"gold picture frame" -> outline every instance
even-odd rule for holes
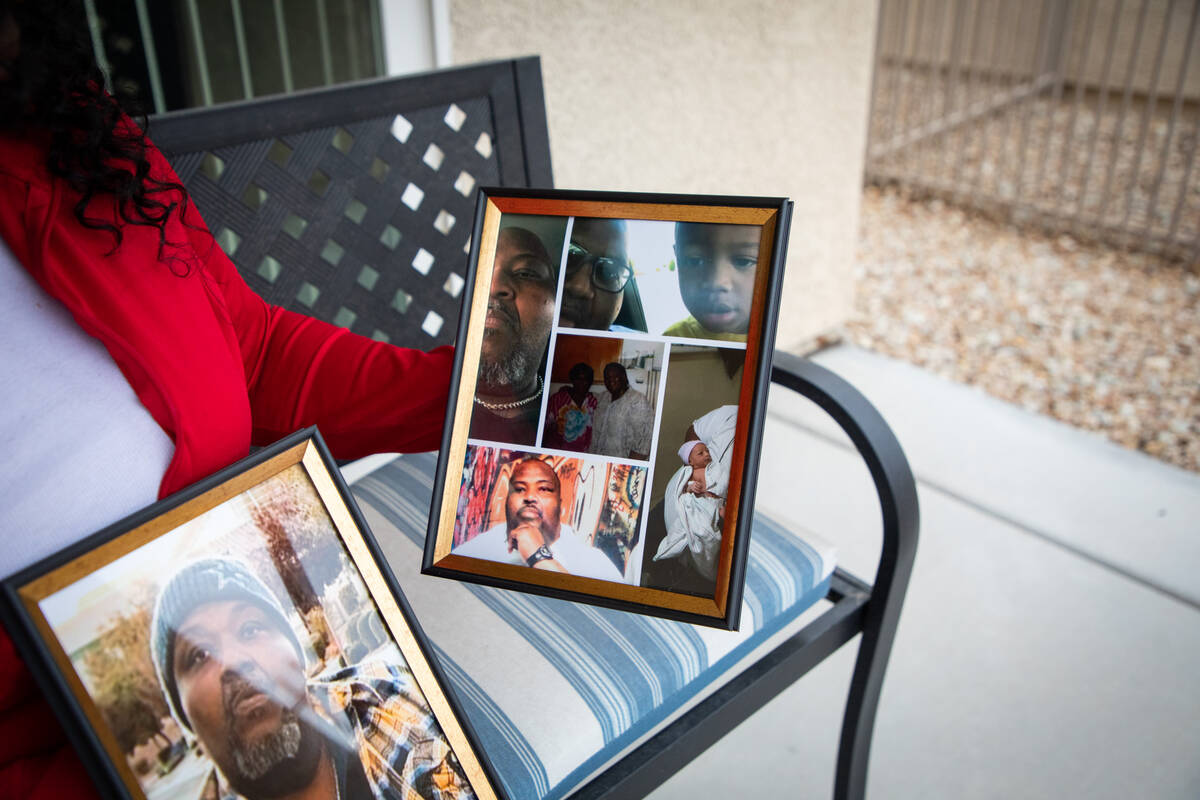
[[[427,641],[315,427],[303,430],[3,581],[4,622],[98,786],[116,797],[139,798],[198,796],[205,787],[225,792],[303,778],[332,781],[338,792],[357,781],[405,786],[432,779],[464,786],[463,796],[494,799],[505,796]],[[399,718],[432,741],[416,748],[370,721]],[[383,740],[409,755],[390,763],[354,742],[370,740],[376,754]],[[274,749],[249,768],[234,750],[252,751],[271,737]]]
[[[423,563],[423,572],[730,629],[738,625],[755,481],[791,207],[786,199],[483,188],[480,192],[449,402]],[[545,505],[529,500],[536,483],[554,498]]]

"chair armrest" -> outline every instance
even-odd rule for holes
[[[832,416],[849,435],[868,466],[879,496],[883,518],[883,549],[874,587],[838,567],[833,574],[828,595],[832,607],[746,668],[726,684],[572,795],[582,800],[646,795],[861,631],[862,637],[844,714],[834,794],[838,800],[859,800],[864,796],[870,744],[876,707],[915,553],[919,517],[914,479],[900,446],[881,416],[859,392],[831,371],[790,354],[775,353],[771,380],[812,400]]]
[[[888,659],[915,556],[919,525],[919,509],[914,477],[896,437],[876,409],[848,382],[821,366],[788,353],[776,352],[773,360],[772,381],[802,394],[827,412],[847,434],[866,463],[879,497],[883,524],[882,551],[865,616],[863,633],[844,718],[835,787],[835,798],[862,797],[865,793],[867,765],[875,714]]]

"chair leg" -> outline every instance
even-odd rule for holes
[[[878,635],[872,636],[866,630],[862,636],[845,710],[835,775],[834,800],[864,800],[867,776],[874,724],[888,653],[880,652]]]

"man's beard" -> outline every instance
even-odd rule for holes
[[[526,347],[529,343],[518,339],[507,355],[497,360],[481,359],[479,381],[487,387],[498,389],[508,389],[521,386],[526,383],[531,370],[536,367]]]
[[[530,376],[539,366],[541,350],[544,346],[547,335],[547,330],[536,330],[522,326],[513,313],[503,308],[494,308],[490,305],[488,310],[493,310],[508,320],[514,337],[507,353],[495,358],[484,355],[480,357],[479,382],[485,386],[494,389],[508,390],[521,388],[529,382]],[[493,334],[485,332],[485,338]]]
[[[253,742],[246,743],[232,730],[228,731],[234,762],[224,775],[238,795],[256,800],[282,797],[307,787],[315,777],[323,750],[321,734],[301,720],[296,712],[290,709],[283,712],[281,726]]]
[[[508,528],[510,531],[524,523],[535,523],[544,535],[548,524],[540,509],[535,506],[529,508],[535,512],[530,519],[523,519],[521,512],[526,511],[525,507],[519,508],[516,513],[506,512],[506,520]]]
[[[514,514],[506,511],[507,534],[524,523],[532,523],[536,524],[541,533],[543,538],[547,545],[553,544],[559,538],[560,528],[555,527],[556,520],[546,517],[540,508],[535,508],[537,513],[533,519],[523,519],[520,514],[521,508]]]
[[[258,741],[248,744],[240,741],[238,737],[233,737],[235,765],[240,775],[249,780],[260,779],[281,762],[295,757],[299,751],[301,739],[301,728],[298,718],[294,712],[289,710],[285,712],[284,720],[280,728],[262,737]]]

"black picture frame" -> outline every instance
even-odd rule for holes
[[[423,573],[734,630],[738,629],[758,463],[792,206],[786,198],[572,191],[483,187],[478,199],[444,431],[423,559]],[[515,499],[532,491],[531,473],[541,474],[558,500],[527,512]],[[518,542],[522,517],[536,520],[551,551],[524,553],[540,537]],[[595,404],[587,396],[601,371],[614,374],[614,388],[603,387]],[[580,548],[596,548],[608,557],[618,577]],[[565,384],[572,370],[580,379],[573,395]],[[520,465],[533,458],[548,463],[555,476],[542,467]],[[647,406],[653,421],[646,436]],[[706,444],[707,457],[692,442]]]
[[[300,431],[4,580],[0,585],[2,622],[103,795],[141,800],[156,791],[140,773],[139,746],[130,749],[128,729],[110,721],[119,718],[94,670],[114,669],[108,661],[88,661],[89,656],[108,647],[106,636],[117,630],[154,641],[159,598],[176,573],[201,560],[236,571],[244,567],[277,604],[279,628],[290,626],[308,699],[314,677],[383,665],[388,676],[403,675],[403,692],[420,694],[477,798],[508,798],[413,612],[315,426]],[[183,737],[183,726],[158,672],[152,670],[169,715],[161,723],[174,725],[181,737],[163,749],[171,769],[189,758],[197,770],[207,770],[204,781],[218,780],[216,764],[194,731]],[[305,614],[288,577],[302,574],[316,602]],[[134,674],[112,679],[148,683],[137,644],[122,660],[135,665]],[[276,556],[278,547],[290,547],[294,563]],[[326,744],[334,728],[325,721]],[[142,653],[152,666],[156,656]],[[237,576],[217,585],[236,584]],[[365,647],[370,655],[355,657]]]

